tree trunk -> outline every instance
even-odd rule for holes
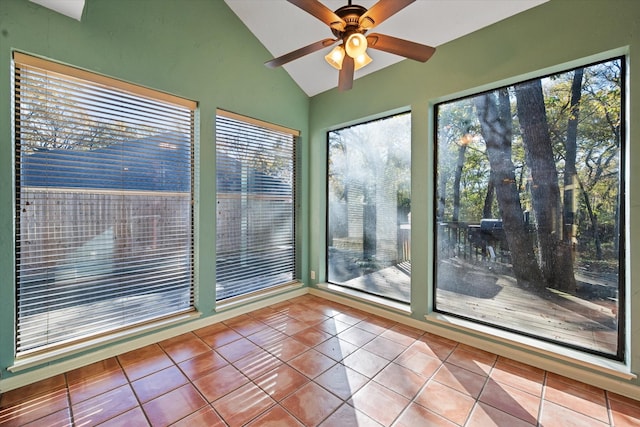
[[[446,189],[447,185],[448,175],[440,171],[439,181],[440,179],[439,186],[438,197],[437,218],[440,222],[445,220],[445,211]]]
[[[461,144],[458,151],[458,156],[457,163],[455,171],[453,191],[453,211],[452,222],[459,222],[460,200],[460,186],[463,168],[464,166],[465,156],[467,145],[465,144]]]
[[[579,187],[577,180],[576,160],[577,146],[577,134],[579,111],[582,90],[583,68],[575,69],[572,85],[570,107],[570,114],[567,126],[567,134],[565,144],[564,198],[563,221],[563,234],[562,239],[565,245],[570,245],[572,256],[575,260],[576,230],[576,218]]]
[[[535,258],[531,236],[527,232],[515,177],[515,168],[512,161],[511,141],[512,137],[512,121],[510,113],[506,118],[504,103],[508,103],[508,94],[505,89],[500,91],[500,102],[503,108],[500,115],[497,99],[494,93],[488,93],[475,99],[476,108],[481,126],[481,132],[487,147],[487,153],[495,186],[495,193],[503,223],[506,238],[511,254],[511,259],[514,273],[519,285],[526,287],[534,287],[543,286],[542,275]]]
[[[591,204],[590,200],[589,195],[582,182],[578,180],[580,188],[583,198],[589,217],[591,224],[592,233],[594,241],[595,249],[595,256],[597,260],[602,260],[603,256],[600,237],[599,226],[597,216],[594,211]]]
[[[576,286],[570,249],[563,245],[561,239],[561,218],[559,182],[547,120],[541,81],[534,80],[516,86],[516,93],[518,116],[521,128],[527,161],[531,171],[532,181],[531,190],[532,206],[536,216],[540,266],[544,280],[549,286],[559,289],[574,291]]]
[[[489,177],[486,194],[485,196],[483,208],[483,218],[493,218],[492,206],[495,193],[494,175],[490,170]]]

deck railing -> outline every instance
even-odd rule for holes
[[[510,263],[510,255],[509,250],[504,232],[500,224],[493,222],[481,222],[477,223],[461,222],[439,222],[437,230],[438,242],[438,249],[441,255],[445,257],[460,257],[467,260],[476,261],[480,260],[485,261],[505,263]]]

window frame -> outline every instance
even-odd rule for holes
[[[627,238],[628,222],[626,211],[629,195],[626,177],[629,158],[627,148],[626,123],[629,119],[627,104],[628,68],[627,57],[623,55],[607,55],[597,60],[593,60],[580,65],[566,67],[562,66],[534,77],[528,77],[524,79],[512,79],[509,83],[491,88],[477,91],[465,91],[464,95],[440,100],[433,104],[434,127],[433,132],[434,149],[433,198],[432,223],[434,238],[431,246],[433,251],[432,264],[432,284],[430,290],[433,296],[432,303],[432,312],[460,319],[498,330],[549,343],[586,354],[626,363],[627,349],[627,293],[628,289],[627,260],[628,243]],[[438,178],[439,156],[438,140],[439,122],[438,108],[442,105],[476,97],[530,82],[540,80],[579,69],[620,60],[620,118],[622,122],[619,131],[620,138],[618,179],[618,214],[620,227],[617,235],[618,241],[618,255],[617,320],[616,354],[593,349],[513,328],[506,325],[482,320],[462,314],[440,309],[437,304],[438,282],[439,239],[438,230],[439,199]]]
[[[299,189],[297,168],[297,156],[300,131],[294,129],[222,109],[217,107],[216,112],[216,212],[216,304],[219,308],[232,306],[239,302],[280,290],[289,286],[299,284],[297,221],[299,219],[297,203]],[[240,137],[241,132],[249,130],[253,133],[261,133],[272,138],[290,138],[290,152],[287,158],[289,162],[287,167],[291,167],[290,186],[290,211],[291,215],[289,225],[291,230],[289,242],[291,246],[290,252],[290,258],[285,257],[289,263],[286,274],[290,274],[290,279],[266,284],[259,284],[263,279],[256,276],[257,272],[246,271],[235,275],[229,276],[230,267],[225,267],[219,263],[221,253],[218,222],[220,218],[219,208],[221,191],[218,173],[220,167],[229,167],[230,158],[223,161],[220,157],[222,146],[219,146],[220,129],[225,129],[224,137],[229,138],[232,130],[231,125],[235,121],[239,127],[235,136]],[[245,291],[238,292],[242,286],[237,283],[231,286],[227,292],[223,293],[219,292],[221,273],[225,274],[225,280],[233,279],[241,281],[254,276],[256,284]],[[251,191],[243,193],[245,198],[253,200],[262,197],[257,194],[262,190],[265,194],[274,190],[270,185],[280,185],[274,182],[268,185],[265,181],[264,187],[258,186]],[[273,180],[275,179],[257,170],[253,169],[246,174],[241,172],[236,177],[250,181],[250,174],[262,175],[262,179]],[[242,141],[248,144],[256,142],[258,137],[253,135],[247,137]],[[233,250],[243,257],[250,247]],[[274,266],[278,263],[267,263],[266,266]],[[246,231],[248,237],[252,236],[251,231]],[[273,280],[268,273],[266,278]],[[260,254],[267,253],[260,249]],[[267,149],[270,144],[266,143]]]
[[[325,136],[326,142],[325,186],[326,191],[325,198],[325,249],[324,254],[326,278],[327,283],[344,288],[357,293],[365,295],[369,298],[376,300],[381,299],[391,304],[410,305],[413,285],[409,267],[409,296],[406,301],[400,299],[371,292],[365,289],[355,288],[349,286],[342,283],[332,282],[329,277],[330,265],[329,247],[331,229],[330,228],[330,193],[331,189],[328,182],[330,169],[330,133],[359,126],[364,126],[369,124],[386,120],[399,116],[409,115],[409,142],[411,151],[411,123],[413,119],[413,113],[411,109],[403,109],[395,111],[366,120],[342,126],[338,126],[327,131]],[[411,230],[408,231],[409,252],[410,254]],[[412,192],[410,181],[410,191]],[[409,265],[411,261],[409,258]]]
[[[15,318],[15,326],[14,347],[16,360],[24,360],[45,354],[56,354],[67,349],[80,348],[84,345],[92,345],[98,340],[107,340],[111,336],[116,336],[127,330],[135,330],[155,324],[163,324],[172,319],[182,318],[187,314],[195,312],[195,279],[194,268],[195,248],[194,215],[195,144],[195,117],[198,106],[197,102],[177,96],[124,81],[72,66],[26,54],[18,51],[14,51],[12,61],[12,112],[12,137],[14,148],[14,174],[15,182],[14,207],[15,217],[14,236]],[[24,125],[21,116],[21,95],[24,89],[28,95],[32,89],[29,82],[24,86],[18,82],[17,73],[30,73],[29,69],[43,76],[39,77],[44,84],[54,86],[54,81],[67,84],[69,89],[59,89],[56,97],[67,92],[79,98],[85,97],[83,102],[78,100],[79,104],[72,104],[67,111],[74,112],[81,112],[88,115],[93,113],[92,120],[102,125],[115,120],[115,114],[123,114],[123,118],[119,119],[123,126],[129,125],[133,133],[138,127],[148,126],[144,132],[148,132],[148,141],[144,144],[144,148],[153,147],[157,150],[165,148],[175,148],[172,140],[164,141],[164,135],[169,131],[163,130],[165,122],[161,119],[156,120],[157,129],[140,117],[152,108],[162,109],[167,112],[167,117],[176,114],[171,120],[177,120],[180,115],[180,121],[170,122],[176,125],[176,132],[185,132],[176,143],[176,147],[180,144],[188,159],[188,165],[181,156],[176,163],[182,170],[183,177],[179,184],[174,185],[188,186],[188,192],[176,189],[174,193],[170,191],[166,193],[168,197],[177,197],[181,200],[188,198],[187,202],[182,202],[188,209],[188,213],[185,219],[184,229],[178,229],[180,237],[185,239],[186,246],[178,243],[184,250],[187,257],[184,261],[177,261],[172,266],[170,272],[176,273],[175,267],[181,270],[180,279],[162,279],[158,285],[147,285],[155,290],[150,292],[164,292],[179,286],[181,294],[188,286],[188,302],[180,296],[179,309],[171,304],[159,304],[152,306],[149,312],[140,313],[139,309],[130,312],[138,311],[138,315],[129,317],[124,314],[128,320],[121,321],[122,324],[104,321],[95,324],[91,323],[93,329],[91,333],[79,333],[63,335],[61,339],[51,339],[51,342],[41,343],[35,346],[27,347],[20,345],[21,305],[20,298],[22,282],[21,274],[22,256],[21,243],[23,238],[22,223],[20,208],[23,184],[21,178],[24,168],[29,162],[22,163],[24,142],[29,140],[21,138],[21,129],[30,129]],[[80,185],[76,188],[69,182],[60,184],[61,194],[70,192],[74,194],[83,195],[101,194],[106,198],[110,194],[121,193],[122,205],[127,206],[126,197],[162,197],[166,190],[148,188],[150,190],[130,190],[123,181],[120,188],[100,190],[100,184],[92,184]],[[98,273],[96,265],[120,262],[125,264],[134,262],[115,257],[102,260],[92,264],[86,275],[74,276],[73,285],[85,286],[93,282]],[[100,148],[90,148],[85,151],[68,149],[68,153],[76,152],[95,153],[101,149],[105,151],[117,144],[101,141]],[[76,307],[90,301],[90,295],[96,291],[83,292],[78,296],[79,300],[70,302]],[[100,119],[98,113],[106,114],[105,102],[107,98],[112,102],[114,116],[107,118]],[[71,266],[75,269],[80,269],[83,258],[75,258],[83,255],[74,255],[68,258],[74,262]],[[58,122],[69,125],[74,122],[71,114],[67,116],[63,114]],[[94,166],[109,173],[114,169],[105,163],[98,163]],[[64,160],[70,165],[75,157],[81,167],[84,160],[78,155],[74,155]],[[136,229],[130,232],[147,233],[148,225],[143,225],[144,217],[139,219],[142,229]],[[147,174],[155,170],[156,165],[150,166],[145,162],[141,162],[142,166]],[[112,287],[124,283],[114,276],[110,280],[114,283],[100,286]],[[64,181],[64,172],[59,172],[53,180],[59,182]],[[51,188],[56,189],[49,183],[41,187],[44,195]],[[70,247],[59,256],[67,256],[77,251]],[[134,136],[123,137],[122,142],[131,142],[135,140]],[[147,234],[135,234],[135,238],[141,239],[150,238]],[[138,274],[143,270],[151,267],[139,267],[131,273]],[[133,290],[133,294],[138,295],[138,286],[128,285]],[[53,290],[54,296],[60,297],[62,291]],[[56,149],[40,149],[45,154]],[[118,290],[114,295],[121,296],[124,291]],[[104,294],[107,299],[113,294],[109,292]],[[138,136],[140,142],[144,141],[143,136]],[[153,260],[159,259],[160,255],[156,255]],[[53,276],[52,280],[56,283],[57,278]],[[111,213],[111,203],[107,209]],[[45,224],[49,221],[45,219],[41,224]],[[51,108],[49,104],[44,104],[47,108]],[[47,329],[47,336],[52,332]],[[155,141],[148,146],[150,140]],[[60,167],[55,171],[63,171]],[[160,245],[163,240],[158,238]],[[38,124],[33,124],[34,130]],[[136,101],[139,105],[134,108]],[[111,275],[116,274],[113,269]],[[99,316],[106,316],[105,312]],[[84,326],[87,322],[81,321]],[[156,227],[151,231],[155,233]],[[165,181],[165,186],[170,181]],[[78,229],[76,224],[73,229]],[[166,161],[174,162],[174,159]],[[58,258],[50,258],[54,261]],[[166,272],[170,270],[159,270]]]

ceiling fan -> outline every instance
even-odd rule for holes
[[[338,88],[342,91],[352,89],[354,72],[368,64],[373,60],[366,54],[367,47],[391,53],[425,63],[435,52],[435,48],[406,40],[382,34],[365,34],[370,30],[415,1],[416,0],[380,0],[369,9],[358,5],[352,5],[351,0],[344,6],[333,12],[317,0],[286,0],[328,25],[336,38],[327,38],[288,53],[265,63],[270,68],[278,67],[304,56],[333,45],[338,42],[343,42],[334,48],[324,58],[330,65],[339,70]]]

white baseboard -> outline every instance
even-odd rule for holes
[[[616,377],[614,372],[608,372],[600,367],[594,366],[590,368],[588,363],[572,363],[561,356],[555,357],[544,351],[537,351],[528,346],[520,345],[516,342],[507,342],[486,338],[480,335],[466,332],[462,329],[452,329],[438,323],[418,320],[400,312],[383,306],[369,304],[322,289],[302,287],[270,297],[265,298],[206,317],[194,320],[120,343],[66,360],[0,380],[0,392],[4,392],[108,358],[228,319],[252,311],[308,293],[392,320],[402,324],[442,336],[487,351],[601,388],[640,401],[640,385],[629,380],[635,375],[629,372],[626,376],[621,374]]]
[[[66,355],[72,357],[59,362],[52,361],[48,362],[41,357],[39,363],[51,363],[45,366],[31,370],[27,370],[37,361],[19,363],[8,369],[21,373],[7,378],[0,379],[0,393],[5,392],[72,370],[170,338],[226,320],[236,316],[309,293],[306,287],[297,286],[292,290],[283,292],[266,298],[262,294],[262,299],[251,302],[245,301],[245,305],[225,310],[204,318],[193,316],[194,320],[183,321],[175,326],[162,329],[142,336],[129,338],[125,341],[87,352],[91,347],[79,348],[75,349],[76,353],[83,353],[74,358],[72,354]],[[105,338],[103,345],[109,343],[114,338]],[[118,338],[123,341],[124,336]],[[94,342],[93,347],[98,346]]]
[[[314,295],[343,304],[419,329],[486,351],[582,382],[640,401],[640,385],[633,381],[638,376],[620,367],[605,368],[603,364],[589,363],[590,355],[585,356],[585,360],[573,359],[561,354],[554,354],[547,350],[534,348],[529,345],[523,345],[517,341],[501,339],[461,328],[453,328],[449,325],[444,325],[443,322],[421,321],[388,309],[363,302],[355,301],[351,298],[324,289],[310,288],[309,292]],[[617,362],[611,362],[612,367]]]

